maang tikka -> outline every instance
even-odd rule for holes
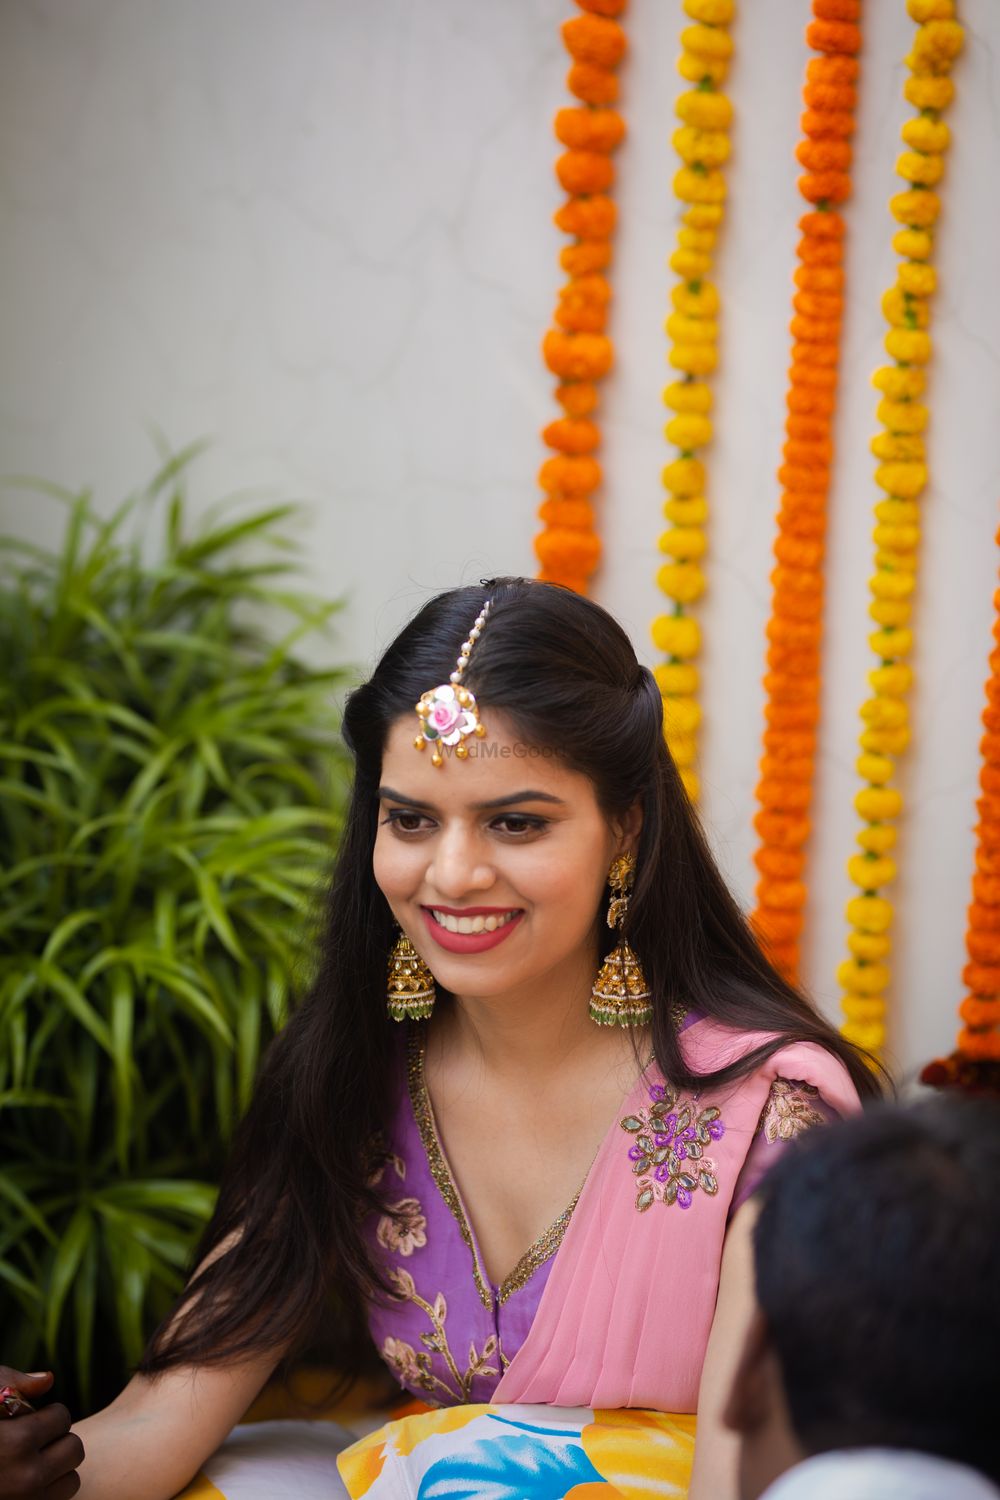
[[[463,742],[471,735],[481,738],[488,732],[480,720],[475,697],[461,682],[473,648],[485,625],[493,601],[487,600],[462,645],[455,669],[450,675],[449,682],[424,692],[415,707],[420,721],[420,731],[413,742],[416,749],[422,751],[428,743],[432,745],[432,763],[438,767],[443,765],[442,745],[453,749],[457,758],[466,759],[470,748]]]
[[[651,994],[639,960],[627,942],[620,937],[618,942],[602,963],[594,983],[589,1011],[591,1019],[599,1025],[643,1026],[652,1020]],[[613,893],[607,916],[608,927],[621,930],[624,926],[636,865],[634,856],[628,853],[618,856],[612,864],[607,878]]]

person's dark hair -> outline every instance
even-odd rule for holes
[[[754,1232],[756,1294],[780,1368],[792,1427],[807,1454],[864,1446],[904,1447],[963,1462],[1000,1481],[1000,1448],[996,1434],[997,1353],[1000,1348],[1000,1281],[997,1266],[1000,1233],[1000,1104],[940,1096],[911,1108],[887,1107],[808,1133],[775,1164],[759,1191],[760,1211]]]
[[[693,1086],[670,1016],[675,1001],[729,1026],[769,1034],[748,1056],[710,1077],[717,1084],[749,1072],[778,1047],[792,1041],[817,1042],[842,1059],[863,1098],[877,1095],[880,1084],[864,1059],[769,965],[717,870],[663,739],[661,697],[652,673],[640,665],[625,631],[598,605],[559,586],[504,577],[440,594],[425,605],[385,651],[372,676],[347,699],[342,732],[355,758],[354,786],[332,882],[327,933],[318,982],[267,1053],[249,1111],[238,1133],[216,1211],[198,1253],[203,1258],[240,1229],[243,1236],[202,1275],[180,1306],[200,1297],[196,1315],[154,1336],[142,1368],[150,1373],[181,1362],[219,1361],[296,1340],[307,1330],[332,1286],[355,1333],[362,1329],[362,1294],[379,1283],[362,1239],[360,1221],[366,1209],[387,1210],[370,1187],[372,1144],[384,1122],[395,1027],[386,1015],[385,964],[394,936],[393,917],[372,873],[382,755],[391,725],[410,714],[422,692],[448,679],[461,644],[487,598],[493,607],[464,679],[485,712],[502,711],[527,745],[554,751],[591,780],[605,814],[621,813],[639,801],[643,811],[636,884],[628,912],[627,938],[641,958],[654,998],[653,1045],[663,1073],[681,1085]]]

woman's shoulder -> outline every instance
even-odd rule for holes
[[[774,1032],[729,1027],[709,1017],[690,1011],[680,1031],[680,1043],[686,1061],[694,1073],[709,1074],[737,1063],[764,1048],[768,1049],[758,1062],[728,1088],[734,1092],[761,1096],[761,1108],[770,1103],[773,1112],[793,1105],[800,1115],[808,1112],[810,1098],[819,1098],[837,1115],[853,1113],[860,1108],[860,1097],[844,1061],[832,1050],[815,1041],[785,1041]]]

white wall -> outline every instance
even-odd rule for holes
[[[498,571],[531,572],[539,428],[553,410],[538,348],[558,284],[551,112],[565,101],[558,23],[574,10],[567,0],[160,0],[7,0],[0,8],[0,469],[95,486],[106,505],[153,472],[152,425],[178,445],[205,433],[215,440],[196,487],[203,501],[248,484],[311,502],[307,543],[318,583],[351,599],[343,625],[343,655],[367,663],[429,591]],[[911,811],[903,834],[893,1044],[904,1072],[952,1042],[972,848],[978,729],[996,573],[1000,319],[996,248],[1000,240],[1000,7],[995,0],[960,0],[970,42],[960,66],[938,259],[931,439],[934,482],[927,499],[919,605],[915,744],[903,778]],[[748,900],[772,520],[776,502],[797,197],[793,181],[806,0],[741,0],[730,89],[738,111],[729,216],[719,278],[725,301],[712,486],[711,598],[706,605],[704,811],[725,870]],[[910,22],[902,0],[868,0],[855,196],[850,209],[850,289],[829,568],[828,663],[818,826],[813,847],[809,980],[833,1013],[852,831],[857,706],[864,694],[875,398],[867,377],[881,359],[880,296],[893,277],[889,214]],[[605,563],[596,596],[622,618],[649,661],[648,622],[661,604],[655,585],[668,270],[672,113],[680,0],[631,0],[624,105],[632,134],[618,162],[622,229],[614,274],[619,365],[606,396]],[[57,518],[34,505],[22,524],[44,532]]]

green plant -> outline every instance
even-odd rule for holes
[[[226,1138],[249,1097],[262,1044],[281,1023],[289,989],[306,979],[320,889],[338,831],[344,766],[334,699],[344,674],[310,668],[294,654],[301,638],[322,628],[338,606],[300,592],[289,534],[295,512],[288,504],[231,515],[220,506],[197,528],[187,522],[183,481],[193,448],[170,460],[147,488],[105,521],[83,496],[34,485],[68,507],[63,545],[53,552],[14,538],[0,538],[0,1230],[0,1358],[26,1369],[57,1363],[83,1403],[117,1383],[181,1284],[195,1238],[210,1212]],[[259,621],[283,618],[292,626],[276,638]],[[162,542],[150,542],[153,525],[162,520]]]

